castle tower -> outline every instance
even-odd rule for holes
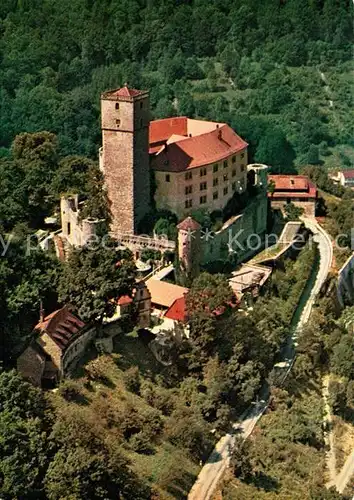
[[[132,89],[125,86],[120,89],[109,91],[101,95],[102,142],[103,146],[100,155],[100,167],[103,171],[112,217],[111,231],[116,237],[121,233],[136,234],[138,224],[149,209],[150,201],[149,143],[149,123],[150,117],[148,92]]]
[[[198,276],[201,257],[201,226],[192,217],[188,217],[181,222],[181,223],[177,225],[178,233],[178,256],[180,265],[180,269],[185,275],[188,280],[192,280]]]

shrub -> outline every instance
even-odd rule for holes
[[[129,443],[131,447],[136,453],[145,454],[151,454],[153,451],[153,446],[152,448],[150,437],[143,431],[140,432],[136,434],[135,434],[130,438]]]
[[[173,396],[168,390],[159,387],[155,387],[150,381],[144,381],[142,384],[140,393],[141,395],[149,405],[161,411],[165,416],[171,414],[174,409],[175,405],[175,401]]]
[[[82,395],[81,391],[82,387],[81,387],[80,383],[74,380],[67,379],[60,384],[59,389],[59,393],[65,400],[70,401],[74,401],[79,399]]]
[[[139,370],[137,366],[135,366],[126,370],[123,374],[123,379],[126,389],[136,394],[139,394],[140,392],[141,383],[140,374]]]

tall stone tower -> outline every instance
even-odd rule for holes
[[[120,89],[109,91],[101,95],[102,142],[103,146],[100,155],[100,167],[103,171],[112,217],[111,231],[116,237],[121,233],[136,234],[138,224],[149,209],[150,201],[149,143],[149,123],[150,119],[149,98],[148,92],[132,89],[126,85]]]
[[[187,279],[188,283],[198,276],[201,257],[201,226],[192,217],[188,217],[177,225],[178,233],[178,254],[180,271],[185,277]]]

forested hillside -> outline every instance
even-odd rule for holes
[[[270,163],[276,169],[290,169],[297,164],[326,162],[329,167],[350,164],[353,147],[350,108],[353,96],[351,72],[352,2],[340,0],[266,0],[260,2],[249,0],[71,0],[2,0],[0,7],[0,145],[3,156],[8,154],[10,145],[17,133],[46,130],[58,134],[61,155],[78,154],[96,157],[100,141],[99,116],[99,96],[101,91],[127,82],[133,86],[150,89],[152,110],[155,117],[183,114],[227,121],[250,142],[253,159]]]

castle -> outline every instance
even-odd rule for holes
[[[139,223],[151,206],[151,173],[153,172],[155,185],[154,202],[157,209],[167,209],[175,213],[180,218],[188,215],[193,209],[206,208],[210,210],[223,209],[235,192],[243,193],[247,185],[247,143],[234,132],[228,124],[179,117],[150,121],[149,96],[148,92],[126,87],[103,93],[101,97],[102,125],[102,147],[100,151],[100,167],[104,174],[112,215],[112,233],[116,235],[123,233],[136,234]]]
[[[135,241],[139,237],[139,225],[145,216],[152,208],[168,210],[176,214],[180,221],[197,209],[221,210],[237,195],[245,193],[250,182],[258,187],[258,196],[247,204],[243,211],[228,221],[214,236],[213,241],[201,241],[200,263],[228,258],[230,232],[240,232],[244,241],[252,234],[262,234],[266,231],[267,211],[267,167],[263,165],[248,165],[247,144],[228,124],[178,117],[150,121],[149,92],[133,89],[126,85],[119,89],[106,92],[101,95],[102,146],[99,156],[100,168],[104,175],[112,219],[111,234],[125,244],[140,244]],[[235,261],[240,261],[248,252],[238,252]],[[185,260],[184,266],[190,266]],[[178,230],[183,233],[183,227]]]

